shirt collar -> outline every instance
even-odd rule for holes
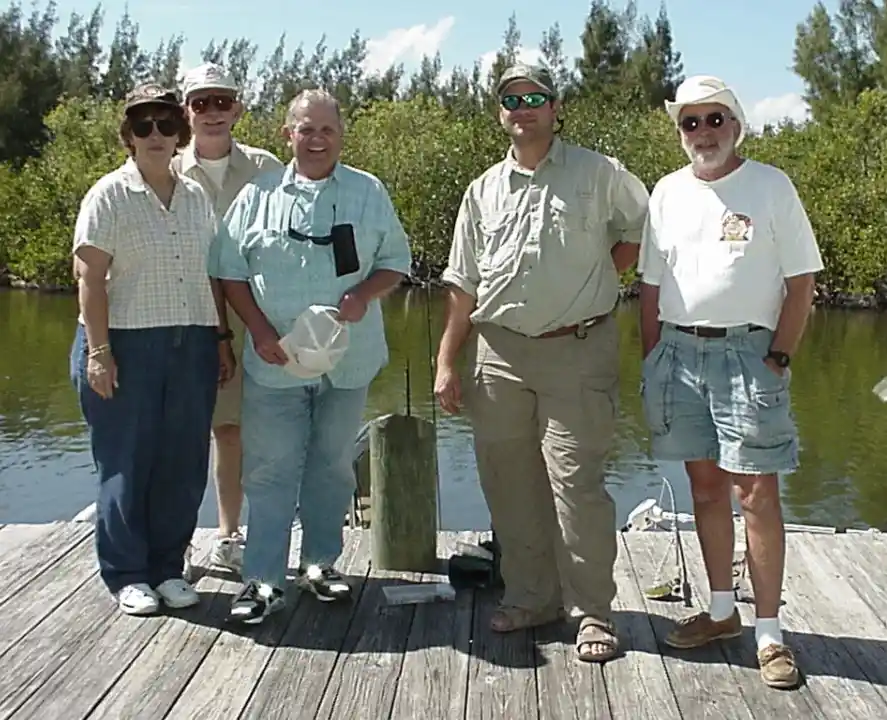
[[[121,168],[121,172],[125,185],[132,190],[140,192],[148,192],[148,187],[137,166],[133,157],[129,157]]]
[[[296,178],[295,161],[290,161],[287,165],[282,180],[282,185],[284,186],[293,187],[299,185]],[[342,176],[342,167],[340,162],[337,162],[331,173],[328,177],[337,182],[341,182]]]
[[[565,163],[566,151],[563,142],[559,136],[555,135],[549,150],[537,166],[535,172],[537,172],[549,163],[561,166]],[[506,154],[505,161],[505,169],[509,172],[518,172],[524,174],[533,174],[529,170],[520,166],[515,159],[513,146],[510,146]]]
[[[193,138],[182,152],[182,157],[181,172],[186,175],[195,167],[199,165],[194,139]],[[237,142],[233,140],[232,141],[229,157],[230,166],[235,169],[243,169],[249,167],[249,160],[243,152]]]

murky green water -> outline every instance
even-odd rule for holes
[[[887,435],[887,409],[870,390],[887,371],[887,318],[879,314],[820,309],[813,314],[803,349],[793,366],[793,400],[802,438],[801,471],[782,479],[782,491],[788,520],[813,524],[887,527],[887,476],[883,443]],[[94,475],[76,399],[68,379],[68,352],[77,312],[74,297],[0,291],[0,522],[40,522],[71,517],[94,499]],[[488,517],[478,486],[469,430],[464,421],[434,413],[431,397],[429,349],[434,353],[441,327],[443,310],[440,295],[431,293],[430,313],[425,291],[409,291],[388,299],[385,312],[392,361],[372,387],[367,417],[390,412],[404,412],[409,399],[412,412],[438,421],[442,522],[447,529],[488,527]],[[617,444],[609,470],[609,481],[621,518],[644,497],[658,497],[663,473],[674,482],[679,509],[690,510],[684,476],[677,466],[658,466],[650,458],[638,394],[640,361],[635,304],[626,302],[617,313],[622,343],[622,403]],[[212,524],[214,513],[210,492],[201,515],[201,524]]]

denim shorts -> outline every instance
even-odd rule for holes
[[[713,460],[726,471],[738,474],[768,474],[793,471],[798,465],[798,434],[791,410],[789,389],[790,370],[780,376],[765,364],[764,359],[773,337],[770,329],[729,328],[725,337],[709,338],[685,333],[668,324],[663,324],[661,339],[643,362],[641,390],[645,417],[651,436],[652,452],[655,459],[671,461]]]

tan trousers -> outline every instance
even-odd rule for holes
[[[502,551],[501,572],[506,587],[502,603],[534,610],[562,607],[607,621],[616,589],[612,572],[616,554],[615,505],[604,484],[603,466],[614,439],[618,397],[618,325],[611,317],[591,328],[584,340],[571,335],[535,340],[487,323],[477,326],[463,385],[466,410],[472,424],[480,482]]]

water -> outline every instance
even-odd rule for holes
[[[887,408],[871,390],[887,373],[887,318],[877,313],[818,309],[812,316],[801,352],[793,364],[793,402],[802,437],[801,470],[780,480],[787,519],[792,522],[887,529],[887,498],[882,449],[887,433]],[[94,500],[95,479],[78,405],[68,378],[68,353],[77,312],[74,297],[0,291],[0,523],[41,522],[70,518]],[[442,525],[444,529],[485,529],[490,523],[477,480],[469,430],[465,420],[434,413],[429,360],[429,314],[424,290],[395,294],[386,302],[385,315],[392,360],[371,388],[367,418],[390,412],[405,412],[409,401],[411,412],[437,421]],[[616,311],[621,335],[622,397],[617,439],[608,471],[608,484],[616,501],[619,521],[643,498],[659,496],[663,473],[675,483],[677,503],[680,510],[691,511],[685,478],[679,467],[652,462],[638,394],[640,362],[636,304],[626,302]],[[442,297],[433,292],[430,306],[431,346],[434,353],[442,325]],[[214,494],[209,487],[200,518],[201,527],[214,525]]]

